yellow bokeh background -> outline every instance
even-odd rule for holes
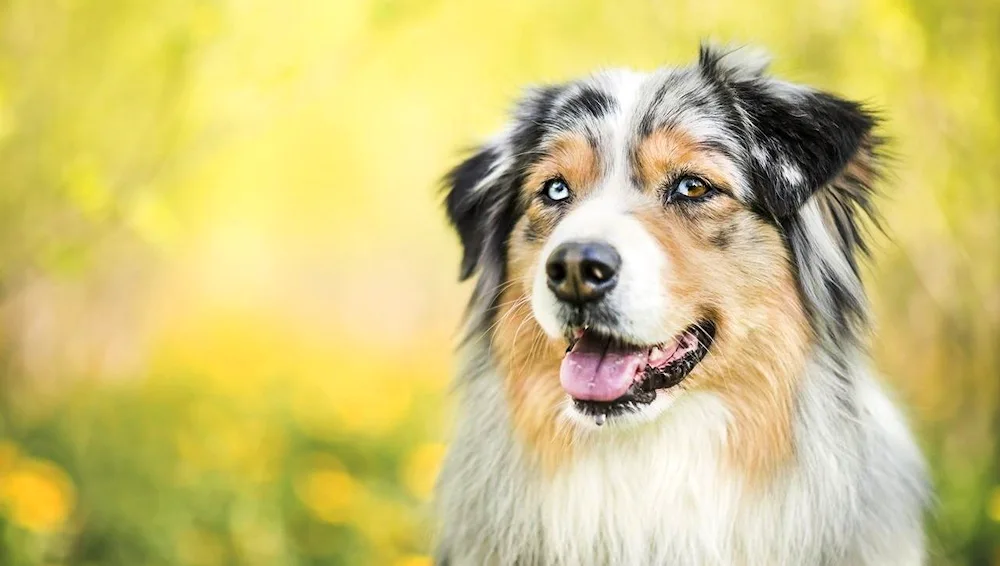
[[[79,0],[0,0],[0,565],[429,565],[430,491],[449,435],[451,355],[469,286],[457,282],[459,247],[441,211],[438,179],[470,147],[501,127],[511,100],[524,85],[558,81],[608,65],[645,69],[691,61],[702,38],[761,45],[774,53],[776,72],[880,107],[894,162],[882,201],[889,238],[876,238],[875,262],[866,274],[877,317],[873,358],[909,413],[932,466],[939,500],[928,520],[933,565],[1000,564],[1000,251],[1000,160],[1000,3],[993,0],[759,0],[509,0],[205,0],[86,2]]]

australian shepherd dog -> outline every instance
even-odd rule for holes
[[[922,515],[930,494],[921,455],[900,413],[873,376],[866,352],[866,298],[859,274],[881,153],[875,115],[863,105],[767,75],[767,58],[753,50],[702,46],[696,65],[645,73],[609,69],[575,81],[530,89],[517,103],[507,126],[447,175],[446,210],[464,246],[460,277],[476,279],[460,360],[456,433],[439,478],[437,564],[455,566],[919,565],[925,560]]]

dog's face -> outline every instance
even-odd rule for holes
[[[873,119],[856,105],[822,93],[763,77],[764,64],[737,52],[726,54],[704,48],[698,66],[646,74],[612,70],[568,84],[538,89],[522,100],[508,129],[452,173],[447,207],[464,243],[463,277],[481,270],[474,304],[480,331],[490,333],[493,356],[506,380],[515,422],[534,438],[552,430],[561,415],[583,428],[654,421],[682,396],[695,390],[719,393],[734,414],[771,411],[783,436],[794,378],[816,330],[809,313],[819,307],[802,298],[813,290],[801,278],[789,232],[810,219],[798,214],[812,196],[851,169],[864,175]],[[855,229],[853,216],[838,236],[811,246],[842,246]],[[835,230],[844,220],[832,208],[816,216]]]

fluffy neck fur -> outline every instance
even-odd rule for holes
[[[551,565],[664,564],[921,564],[923,544],[919,516],[926,490],[919,455],[897,413],[869,375],[861,357],[853,356],[849,381],[819,349],[815,351],[801,379],[794,422],[795,457],[763,485],[749,485],[722,464],[731,412],[720,397],[710,393],[686,395],[656,427],[644,431],[606,430],[596,437],[581,439],[571,461],[548,475],[514,432],[499,377],[484,350],[473,346],[466,369],[472,377],[461,384],[462,407],[455,442],[441,477],[439,505],[442,523],[439,564]],[[830,402],[847,397],[851,404]]]

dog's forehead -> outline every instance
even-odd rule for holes
[[[667,68],[649,73],[620,69],[607,70],[562,85],[548,110],[548,120],[553,126],[550,135],[556,136],[567,131],[581,132],[615,148],[632,144],[658,129],[667,128],[681,129],[700,142],[736,151],[739,120],[735,107],[727,100],[724,92],[698,72],[697,68]]]
[[[542,121],[551,126],[541,140],[543,147],[554,143],[567,134],[583,135],[588,140],[606,166],[606,173],[612,176],[630,174],[635,152],[642,142],[656,131],[666,129],[681,132],[689,139],[701,146],[726,155],[737,168],[743,162],[747,145],[742,136],[741,118],[736,107],[727,97],[725,91],[708,79],[696,67],[663,68],[653,72],[639,72],[622,69],[606,70],[562,85],[554,90]],[[540,117],[528,117],[534,121]]]

